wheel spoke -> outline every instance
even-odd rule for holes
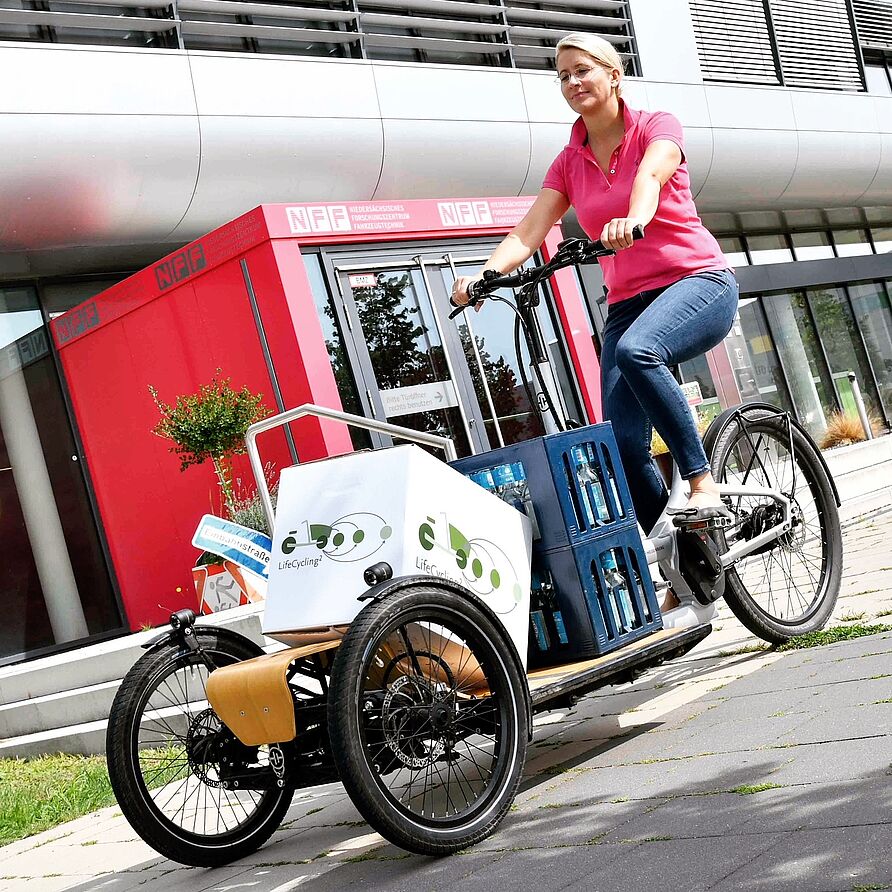
[[[752,554],[738,561],[729,572],[730,598],[736,592],[751,602],[757,613],[773,623],[796,626],[806,623],[827,601],[831,554],[828,539],[836,522],[835,506],[827,504],[827,488],[817,475],[824,474],[800,435],[794,432],[792,454],[789,429],[771,417],[755,418],[750,416],[740,421],[719,450],[724,457],[715,456],[713,470],[717,479],[732,485],[759,485],[784,494],[790,501],[793,522],[790,530]],[[744,543],[780,521],[779,509],[772,500],[749,496],[728,498],[734,514],[734,524],[722,534],[727,545]]]

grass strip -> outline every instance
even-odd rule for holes
[[[892,625],[881,624],[867,625],[856,624],[849,626],[837,626],[794,637],[777,648],[780,651],[813,647],[826,645],[884,632],[892,631]]]
[[[22,839],[115,803],[115,797],[111,786],[105,756],[90,756],[57,754],[28,759],[0,759],[0,846]],[[140,751],[141,770],[149,788],[155,789],[175,781],[183,781],[190,774],[187,760],[180,746],[170,746]]]
[[[101,808],[114,804],[115,799],[108,776],[105,758],[101,756],[83,756],[58,754],[31,759],[0,759],[0,846],[32,835]]]

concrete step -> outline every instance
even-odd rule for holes
[[[110,707],[123,676],[145,652],[142,646],[165,630],[159,628],[0,670],[0,758],[26,757],[58,752],[81,754],[102,754],[105,749],[105,731]],[[245,635],[269,651],[283,647],[280,643],[264,637],[260,630],[260,605],[248,605],[198,619],[198,625],[226,627]]]
[[[141,646],[165,631],[163,627],[129,635],[44,658],[0,669],[0,705],[8,704],[121,679],[144,651]],[[200,618],[198,624],[225,626],[241,633],[262,645],[265,641],[260,629],[261,606],[252,604]]]
[[[884,436],[872,440],[848,446],[825,450],[823,454],[836,483],[841,498],[840,517],[843,524],[849,523],[864,515],[889,508],[892,504],[892,436]]]
[[[0,727],[5,738],[10,738],[31,735],[46,729],[63,728],[78,724],[107,719],[111,705],[120,683],[118,679],[55,694],[23,700],[0,706]]]
[[[88,755],[105,754],[107,718],[97,721],[77,724],[62,728],[53,728],[26,735],[0,740],[0,758],[26,758],[58,753]]]

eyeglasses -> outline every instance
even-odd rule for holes
[[[563,88],[570,83],[571,78],[575,78],[579,82],[583,81],[588,78],[595,69],[591,67],[578,67],[571,72],[563,72],[555,78],[556,82]]]

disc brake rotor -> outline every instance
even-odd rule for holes
[[[439,728],[445,724],[441,719],[434,723],[432,713],[437,712],[437,716],[449,707],[437,703],[436,688],[428,679],[416,676],[402,676],[387,687],[382,710],[382,722],[386,744],[400,762],[408,767],[416,769],[424,768],[436,761],[445,752],[445,741]]]

